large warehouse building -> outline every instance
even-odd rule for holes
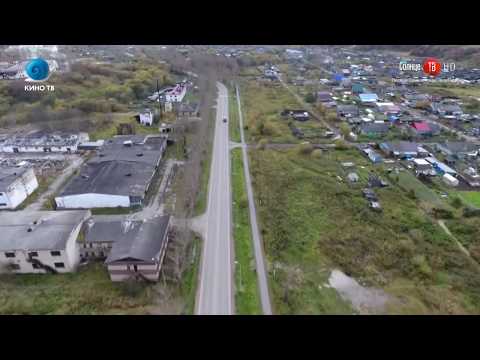
[[[102,150],[82,167],[80,174],[71,180],[55,200],[58,209],[80,209],[114,207],[129,207],[137,205],[142,205],[147,191],[154,176],[166,147],[166,138],[158,136],[117,136],[106,142]]]

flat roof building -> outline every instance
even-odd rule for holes
[[[79,250],[77,239],[84,221],[91,215],[90,211],[82,210],[76,211],[29,211],[0,213],[0,268],[3,272],[26,273],[70,272],[75,270],[79,262]]]
[[[166,147],[166,138],[159,136],[117,136],[106,142],[102,150],[82,167],[79,175],[72,179],[65,188],[55,199],[57,207],[62,209],[116,207],[128,207],[143,204],[143,201]]]

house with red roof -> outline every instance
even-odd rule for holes
[[[433,135],[433,131],[429,123],[425,122],[426,121],[423,121],[419,122],[413,122],[410,127],[412,133],[416,136],[426,137],[431,136]]]

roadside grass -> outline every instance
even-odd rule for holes
[[[240,126],[239,121],[238,106],[235,87],[232,87],[229,92],[229,132],[230,140],[236,142],[241,143]]]
[[[100,263],[92,263],[80,268],[76,273],[60,274],[16,274],[0,275],[0,314],[105,314],[109,313],[134,314],[142,314],[146,313],[145,307],[151,302],[152,294],[150,286],[142,283],[115,283],[110,280],[105,265]]]
[[[208,197],[208,193],[210,170],[213,147],[213,143],[210,143],[208,147],[207,153],[204,159],[201,160],[201,164],[202,170],[200,180],[200,184],[198,193],[196,199],[194,210],[194,214],[197,216],[203,214],[206,210],[207,203]]]
[[[259,219],[267,257],[275,312],[283,314],[303,314],[352,313],[352,309],[331,289],[324,286],[332,269],[337,268],[366,285],[381,288],[398,299],[387,307],[387,313],[427,313],[431,314],[450,313],[477,313],[480,309],[480,281],[478,271],[442,229],[430,219],[418,205],[418,200],[410,199],[405,191],[394,183],[388,187],[375,190],[383,209],[381,213],[372,212],[360,189],[336,178],[345,174],[339,162],[348,161],[362,163],[362,158],[356,149],[327,151],[319,157],[300,155],[296,148],[284,151],[251,149],[250,154]],[[367,169],[385,175],[382,168],[369,165]],[[443,294],[440,299],[430,294]],[[442,299],[446,299],[451,303],[447,306]],[[420,185],[411,185],[418,190]]]
[[[180,292],[182,297],[185,301],[185,305],[182,314],[187,315],[193,315],[195,308],[196,292],[198,281],[199,272],[199,268],[201,249],[201,240],[199,237],[195,236],[190,249],[189,254],[190,260],[190,264],[188,268],[185,272],[182,279]]]
[[[233,211],[233,234],[235,250],[235,284],[236,294],[235,299],[236,313],[243,315],[251,315],[262,314],[256,273],[250,222],[248,208],[248,202],[241,149],[234,149],[231,154]]]

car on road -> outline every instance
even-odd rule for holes
[[[227,121],[226,117],[225,119],[224,117],[223,122],[226,123]]]

